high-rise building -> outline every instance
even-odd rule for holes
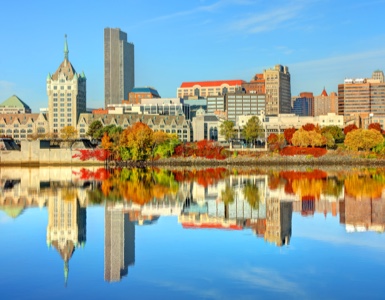
[[[381,82],[381,78],[377,79],[369,79],[362,78],[358,79],[345,79],[344,83],[338,85],[338,114],[346,116],[357,116],[364,118],[370,115],[379,116],[385,116],[385,83]],[[378,74],[381,72],[377,71],[374,73]]]
[[[275,115],[289,113],[291,112],[291,91],[290,74],[287,66],[277,65],[272,69],[264,70],[265,87],[266,97],[266,115]]]
[[[119,104],[123,100],[127,99],[129,93],[134,87],[135,82],[134,77],[134,47],[133,43],[127,43],[127,34],[118,28],[104,28],[104,69],[105,91],[105,108],[110,104]]]
[[[84,72],[78,75],[68,58],[69,51],[67,41],[67,36],[65,36],[64,49],[64,60],[53,75],[48,74],[46,82],[47,87],[49,124],[50,133],[57,136],[62,128],[68,126],[72,126],[76,128],[78,118],[80,114],[86,112],[86,78]]]

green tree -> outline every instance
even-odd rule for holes
[[[86,134],[86,136],[87,136],[93,139],[99,139],[102,137],[98,135],[97,136],[97,132],[101,129],[103,128],[103,124],[98,120],[94,120],[90,125]]]
[[[242,134],[244,138],[245,138],[247,142],[253,142],[261,135],[261,131],[262,127],[261,123],[258,117],[256,116],[252,116],[247,122],[242,131]]]
[[[226,120],[222,122],[220,126],[220,135],[224,136],[225,140],[228,142],[232,139],[234,138],[235,134],[234,122],[229,120]]]
[[[325,133],[330,133],[336,143],[340,143],[344,141],[345,136],[342,129],[339,127],[335,125],[330,125],[328,126],[322,127],[321,132],[324,136]]]

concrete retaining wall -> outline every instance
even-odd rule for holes
[[[81,161],[78,157],[73,157],[74,155],[79,154],[79,148],[41,148],[41,144],[39,140],[36,141],[21,141],[21,150],[6,150],[0,151],[0,165],[49,165],[47,164],[68,165],[78,164],[87,165],[93,165],[97,164],[100,165],[104,163],[93,159],[85,161]]]

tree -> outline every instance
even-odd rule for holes
[[[153,130],[147,125],[140,122],[136,122],[133,126],[128,128],[122,132],[120,139],[120,143],[119,148],[122,160],[143,160],[147,159],[151,155],[153,147]]]
[[[224,136],[225,140],[228,142],[232,139],[233,139],[235,135],[234,122],[229,120],[226,120],[222,122],[220,126],[220,132],[219,130],[220,135]]]
[[[379,123],[371,123],[370,125],[369,123],[368,129],[374,129],[380,132],[381,134],[382,132],[381,124]]]
[[[354,124],[349,124],[351,125],[347,125],[344,129],[344,132],[345,136],[350,132],[353,130],[357,130],[359,128]]]
[[[77,134],[77,130],[72,126],[64,126],[60,131],[60,137],[65,140],[73,139],[76,138]]]
[[[301,128],[293,134],[292,143],[295,146],[306,147],[310,146],[314,147],[319,146],[317,147],[324,146],[326,142],[326,138],[322,136],[322,134],[314,130],[312,131],[308,131],[303,128]]]
[[[292,139],[293,135],[296,131],[296,130],[293,126],[292,128],[288,128],[284,130],[284,136],[287,143],[287,144],[291,145],[292,143]]]
[[[344,143],[348,149],[355,150],[369,150],[384,142],[384,138],[380,132],[374,129],[355,129],[357,130],[350,131],[346,136]]]
[[[102,136],[100,136],[96,133],[101,129],[103,128],[103,124],[98,120],[94,120],[90,125],[86,134],[86,136],[88,136],[93,139],[98,139]]]
[[[253,209],[257,209],[259,208],[260,198],[260,193],[257,185],[254,183],[248,180],[245,184],[243,188],[243,194],[245,198],[248,202],[249,203],[251,208]]]
[[[306,131],[312,131],[316,129],[316,126],[315,125],[311,123],[308,123],[302,126],[302,128]]]
[[[252,116],[247,122],[242,131],[242,135],[246,140],[248,142],[254,141],[260,136],[262,127],[261,123],[258,117],[256,116]]]
[[[335,125],[330,125],[322,128],[321,132],[325,137],[325,133],[330,133],[332,136],[335,142],[338,143],[342,142],[345,136],[342,129],[339,127]]]

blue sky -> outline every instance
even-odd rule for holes
[[[54,73],[63,59],[64,34],[68,34],[69,59],[78,72],[84,71],[87,77],[87,107],[102,107],[104,102],[103,28],[108,27],[119,27],[128,34],[128,41],[135,43],[135,86],[154,86],[162,97],[175,97],[177,89],[183,81],[234,79],[250,80],[254,74],[278,64],[287,65],[291,74],[292,95],[297,95],[304,90],[319,95],[325,85],[328,92],[337,90],[337,85],[348,77],[371,77],[372,72],[377,69],[385,70],[385,0],[350,1],[314,0],[282,0],[270,1],[248,0],[167,0],[77,1],[8,1],[1,6],[0,30],[0,102],[15,94],[31,106],[34,112],[47,105],[45,80],[48,73]]]

